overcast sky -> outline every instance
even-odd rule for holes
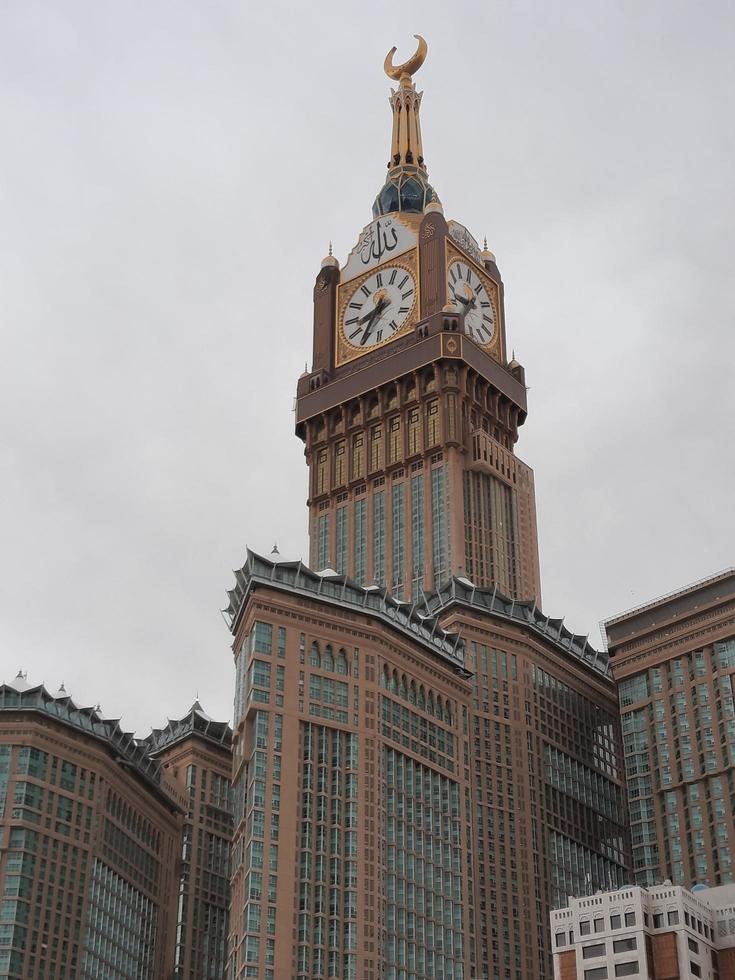
[[[312,286],[330,239],[341,261],[353,245],[385,176],[391,126],[383,58],[394,43],[399,61],[412,54],[416,31],[428,40],[429,56],[419,75],[425,159],[446,213],[489,241],[506,282],[507,340],[528,372],[529,412],[516,452],[535,469],[544,610],[599,644],[599,620],[733,564],[733,417],[735,202],[735,5],[729,2],[386,2],[321,4],[131,0],[127,3],[7,0],[0,5],[0,545],[0,677],[11,678],[20,667],[54,690],[62,679],[79,703],[95,703],[140,734],[186,711],[197,693],[212,716],[231,717],[233,671],[228,632],[219,613],[247,547],[307,558],[306,470],[291,411],[296,381],[311,353]]]

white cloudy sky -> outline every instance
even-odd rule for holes
[[[223,0],[7,1],[0,4],[0,546],[0,675],[9,678],[21,667],[54,689],[62,677],[80,702],[95,703],[139,732],[187,710],[197,691],[210,714],[230,717],[232,672],[228,633],[218,611],[246,547],[306,556],[305,467],[291,412],[296,379],[311,352],[311,287],[330,238],[342,259],[351,248],[384,176],[391,130],[383,58],[392,44],[407,58],[417,31],[429,40],[429,57],[419,76],[426,159],[446,212],[489,240],[506,282],[508,338],[528,372],[530,414],[517,448],[536,471],[544,609],[596,640],[598,620],[733,563],[734,180],[735,6],[728,2],[391,2],[317,4]]]

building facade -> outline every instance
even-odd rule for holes
[[[150,758],[157,762],[166,776],[175,783],[187,803],[180,832],[181,842],[176,909],[175,953],[173,967],[173,980],[223,980],[226,971],[229,897],[229,856],[232,834],[232,818],[230,793],[232,762],[231,748],[232,732],[229,724],[211,719],[196,700],[185,717],[170,722],[162,729],[155,729],[144,741]]]
[[[0,977],[17,980],[66,980],[70,978],[137,980],[172,976],[182,797],[166,781],[159,766],[133,737],[93,708],[78,707],[62,688],[53,696],[42,686],[30,687],[22,676],[0,687]]]
[[[551,977],[550,909],[574,894],[624,884],[629,858],[625,826],[616,694],[604,658],[534,607],[454,579],[419,607],[397,601],[384,589],[360,587],[343,576],[315,573],[299,563],[275,562],[249,552],[228,605],[237,669],[233,755],[234,834],[229,977],[235,978],[352,977],[368,980]]]
[[[233,739],[233,842],[229,977],[265,980],[348,978],[363,980],[548,980],[553,972],[548,912],[570,896],[624,884],[629,867],[617,698],[607,657],[541,611],[533,476],[513,451],[527,409],[523,367],[507,355],[502,281],[493,255],[456,221],[447,221],[425,168],[414,74],[426,53],[422,40],[414,59],[385,69],[398,84],[391,96],[393,131],[388,176],[374,203],[373,216],[343,266],[331,255],[324,260],[314,288],[314,365],[297,382],[296,424],[309,469],[310,569],[248,553],[226,608],[237,670]]]
[[[304,441],[309,474],[310,566],[320,570],[330,567],[362,584],[386,585],[397,598],[416,600],[461,569],[479,586],[496,586],[511,597],[541,600],[533,473],[515,454],[515,444],[527,410],[524,370],[507,352],[503,283],[493,253],[479,246],[464,224],[447,220],[426,172],[419,116],[420,98],[409,72],[386,67],[399,86],[391,95],[393,130],[388,176],[373,205],[373,221],[364,228],[342,268],[332,255],[325,259],[314,288],[313,364],[297,383],[296,431]],[[420,66],[420,59],[408,64],[413,72]]]
[[[551,923],[554,945],[554,980],[611,980],[618,977],[630,977],[636,980],[735,980],[735,885],[698,889],[695,894],[668,881],[650,888],[630,886],[616,891],[573,900],[568,907],[552,911]]]
[[[732,694],[735,677],[735,570],[729,570],[604,622],[613,673],[619,687],[632,837],[635,881],[642,885],[653,885],[667,878],[688,888],[698,884],[719,885],[733,882],[735,837],[735,705]]]

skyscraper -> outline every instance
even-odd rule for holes
[[[533,476],[513,450],[527,410],[523,368],[507,354],[502,282],[494,257],[458,222],[446,220],[425,166],[419,114],[421,97],[411,80],[427,53],[421,38],[416,56],[399,67],[386,58],[386,72],[398,83],[390,98],[393,126],[388,175],[373,204],[373,217],[342,267],[331,254],[324,260],[314,288],[314,365],[298,381],[296,423],[309,467],[310,565],[248,555],[229,594],[228,616],[237,670],[233,740],[234,829],[230,953],[230,977],[387,980],[541,979],[553,975],[548,910],[575,895],[623,884],[628,863],[617,698],[606,656],[541,611]]]
[[[330,567],[362,584],[384,584],[399,598],[416,599],[461,568],[478,586],[497,586],[508,596],[541,601],[533,473],[513,451],[527,410],[523,367],[508,357],[502,280],[493,253],[480,247],[464,225],[446,220],[426,169],[419,116],[421,98],[411,78],[425,53],[420,47],[419,56],[396,68],[388,58],[385,70],[399,85],[391,94],[393,129],[387,177],[373,204],[374,220],[364,228],[342,269],[333,256],[326,257],[314,288],[313,368],[298,381],[297,432],[304,441],[309,472],[310,567]]]
[[[169,721],[163,729],[156,729],[143,741],[149,756],[159,764],[163,773],[178,787],[187,804],[182,820],[180,857],[176,905],[176,926],[173,980],[222,980],[226,972],[229,895],[229,854],[232,832],[230,789],[232,763],[230,726],[224,722],[217,722],[206,714],[197,699],[183,718]]]
[[[51,695],[42,685],[30,686],[20,674],[13,683],[0,685],[0,886],[3,896],[0,911],[0,977],[21,980],[59,980],[113,977],[123,980],[172,976],[180,821],[183,799],[164,778],[160,766],[148,757],[145,747],[94,708],[77,706],[63,688]]]
[[[733,856],[735,852],[735,704],[732,691],[735,678],[735,570],[731,569],[607,620],[604,624],[613,672],[619,686],[636,882],[647,887],[666,878],[690,888],[697,884],[721,885],[733,882]]]

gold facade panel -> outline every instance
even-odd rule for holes
[[[413,249],[380,266],[374,267],[361,275],[339,285],[338,290],[335,330],[336,334],[336,365],[341,366],[376,350],[381,349],[412,332],[420,317],[419,303],[420,285],[418,254],[417,249]],[[367,280],[383,269],[397,268],[410,274],[415,284],[413,301],[408,314],[397,331],[390,336],[366,349],[350,343],[344,332],[344,321],[348,304],[354,295]]]

